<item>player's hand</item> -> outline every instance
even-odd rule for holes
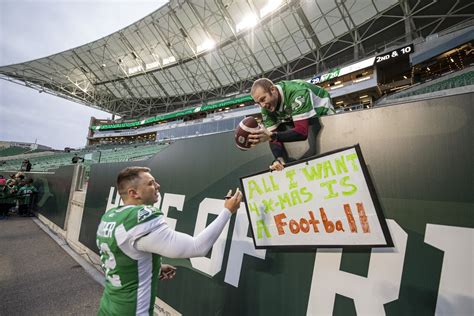
[[[284,161],[277,159],[276,159],[269,167],[271,171],[280,171],[284,169],[285,165]]]
[[[262,125],[260,125],[260,129],[256,132],[252,132],[248,137],[249,141],[252,145],[251,146],[253,147],[260,143],[263,143],[269,141],[271,137],[272,133]]]
[[[226,199],[224,205],[225,209],[226,207],[233,215],[239,209],[241,200],[242,200],[242,194],[239,189],[238,187],[233,195],[232,194],[232,190],[230,190],[225,198]]]
[[[162,264],[161,267],[159,279],[162,280],[169,280],[174,278],[176,274],[176,267],[166,264]]]

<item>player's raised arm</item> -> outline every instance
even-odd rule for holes
[[[215,220],[198,235],[194,237],[184,233],[176,232],[167,225],[163,218],[161,218],[162,222],[159,228],[147,235],[139,239],[134,243],[137,250],[155,253],[162,255],[169,258],[185,258],[205,256],[215,242],[230,218],[239,208],[242,197],[242,193],[237,189],[234,194],[228,194],[229,198],[224,201],[224,208]]]
[[[193,237],[189,235],[177,232],[168,226],[162,213],[159,209],[152,206],[158,201],[160,186],[151,173],[149,168],[136,166],[123,169],[117,177],[117,188],[124,204],[106,211],[102,217],[97,232],[96,240],[100,251],[106,282],[98,313],[100,315],[153,315],[156,292],[156,283],[157,279],[167,280],[172,279],[176,272],[174,267],[167,265],[161,265],[160,255],[172,258],[187,258],[206,255],[221,233],[231,216],[238,210],[242,197],[241,192],[237,189],[234,195],[230,190],[225,200],[223,210],[213,222],[197,236]],[[137,292],[141,286],[142,293]]]

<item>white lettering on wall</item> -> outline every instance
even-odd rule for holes
[[[385,315],[384,305],[398,298],[402,274],[407,241],[407,233],[393,220],[386,220],[394,241],[394,248],[372,248],[367,278],[339,270],[342,256],[342,249],[333,249],[325,251],[318,250],[316,254],[307,311],[307,315],[331,315],[333,311],[336,293],[354,299],[355,308],[358,315]]]
[[[233,232],[227,265],[225,277],[224,281],[229,284],[238,287],[244,255],[245,254],[259,258],[263,260],[265,259],[266,249],[260,250],[255,249],[253,239],[247,235],[249,224],[248,218],[246,214],[246,208],[244,203],[241,203],[240,209],[236,214],[236,219]]]
[[[106,210],[105,208],[104,212],[112,208],[117,207],[123,204],[119,194],[118,191],[115,193],[115,199],[113,198],[115,190],[115,187],[110,187],[109,195],[108,197]]]
[[[215,244],[213,245],[212,250],[211,258],[204,257],[190,258],[193,267],[211,276],[213,276],[220,272],[224,255],[227,234],[229,226],[229,222],[228,222],[219,236]],[[207,220],[208,214],[214,214],[218,215],[223,209],[223,200],[217,199],[205,198],[200,204],[196,221],[194,235],[196,236],[205,229]]]
[[[435,315],[472,315],[474,312],[474,301],[473,297],[474,289],[474,275],[473,271],[474,261],[473,247],[474,235],[474,229],[441,225],[427,224],[424,242],[444,251],[444,255],[437,302]]]
[[[168,193],[165,193],[163,197],[163,201],[161,209],[166,218],[166,221],[169,227],[175,231],[176,227],[177,220],[173,218],[169,218],[168,216],[168,212],[170,207],[175,207],[178,211],[182,211],[183,209],[185,199],[185,195],[181,195]]]

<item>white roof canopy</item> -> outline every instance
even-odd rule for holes
[[[430,34],[467,20],[472,20],[473,7],[468,0],[456,1],[454,5],[449,1],[411,0],[334,1],[324,0],[311,1],[225,0],[173,0],[141,20],[113,34],[76,48],[32,61],[0,67],[0,78],[14,82],[126,117],[145,117],[176,110],[197,103],[246,92],[255,78],[265,76],[275,80],[310,77],[324,69],[372,54],[378,49]]]

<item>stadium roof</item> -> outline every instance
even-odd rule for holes
[[[0,67],[0,78],[128,118],[148,117],[177,110],[186,107],[247,92],[255,78],[263,76],[276,80],[309,77],[325,69],[372,54],[391,46],[407,42],[417,37],[425,37],[455,25],[473,22],[474,6],[471,0],[444,1],[428,0],[375,0],[367,1],[345,0],[332,1],[252,0],[173,0],[151,14],[124,29],[90,43],[46,57],[18,64]]]

